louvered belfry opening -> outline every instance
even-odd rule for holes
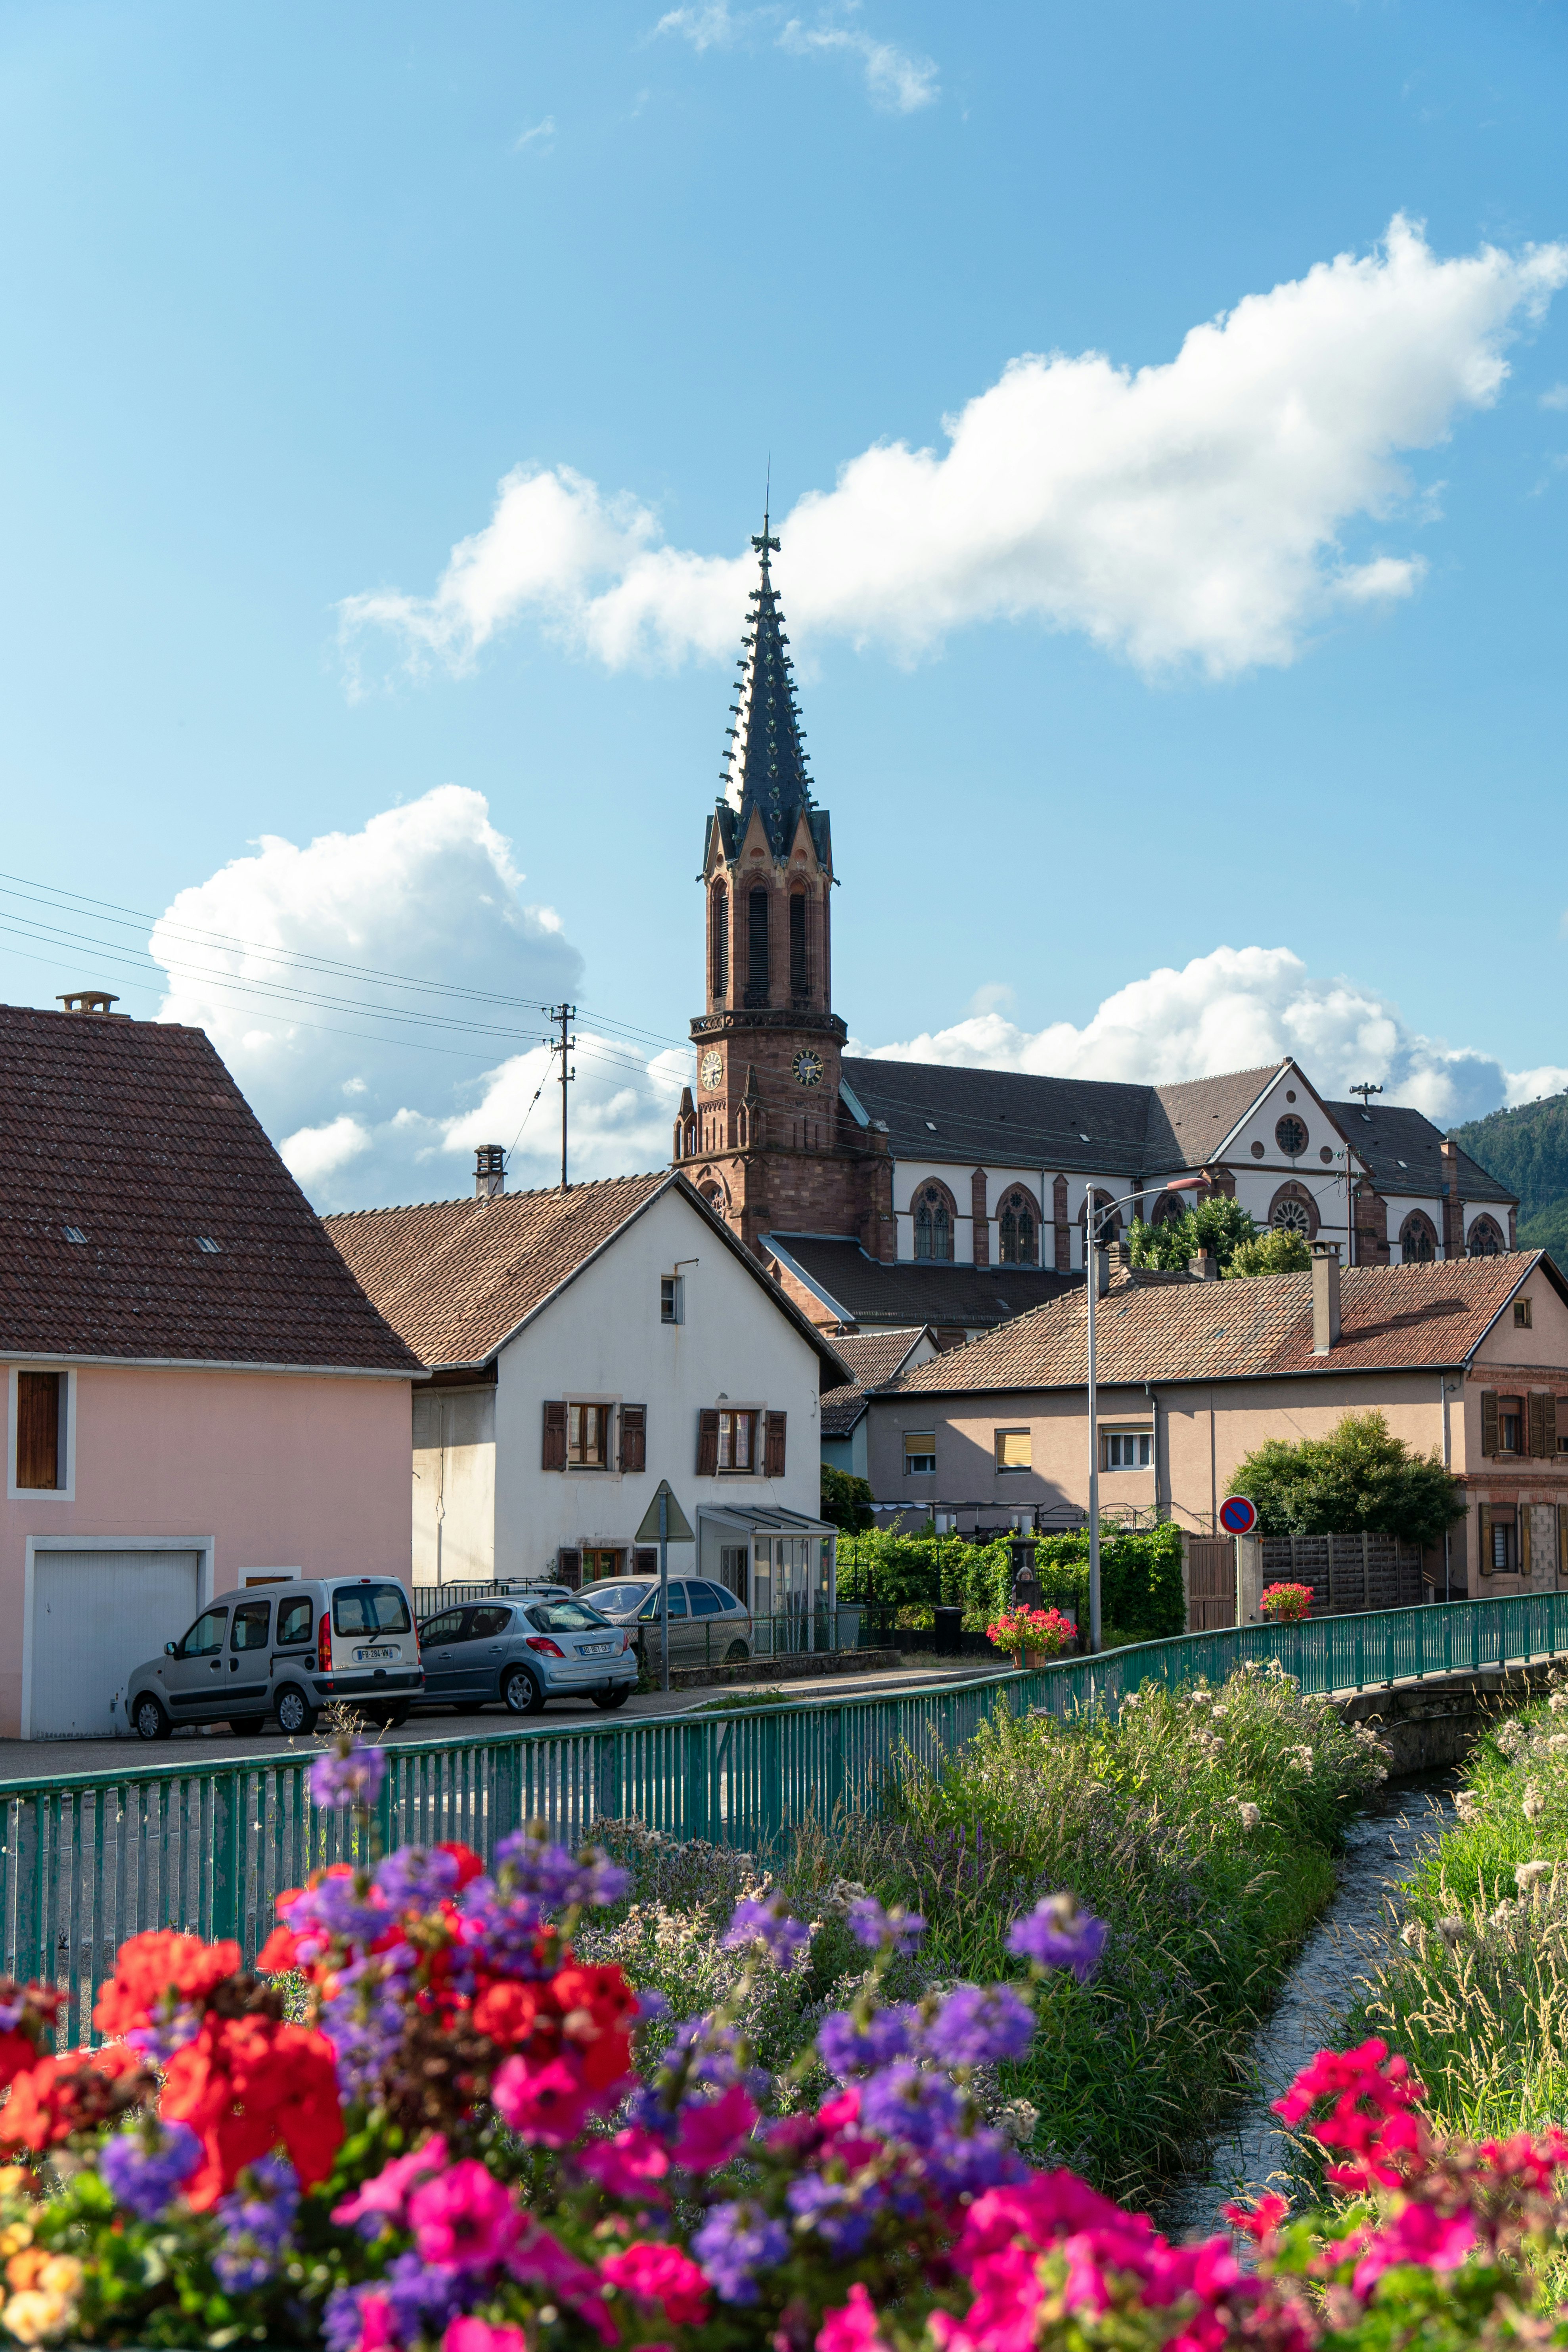
[[[715,1007],[721,1007],[727,999],[729,989],[729,898],[727,887],[722,880],[715,880],[710,891],[710,995]]]
[[[748,1007],[766,1007],[769,1003],[769,891],[764,885],[751,889],[748,904],[748,971],[745,1003]]]
[[[807,948],[807,903],[805,891],[797,888],[792,892],[789,904],[789,947],[791,999],[794,1005],[801,1006],[808,1003],[810,992]]]

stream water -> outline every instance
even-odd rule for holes
[[[1319,2049],[1335,2044],[1341,2020],[1354,2001],[1371,1958],[1369,1941],[1384,1923],[1386,1895],[1415,1874],[1423,1846],[1442,1833],[1451,1822],[1454,1775],[1432,1773],[1386,1787],[1349,1829],[1339,1864],[1335,1894],[1311,1931],[1254,2044],[1254,2080],[1224,2130],[1195,2155],[1188,2172],[1173,2188],[1157,2216],[1159,2226],[1177,2240],[1223,2228],[1219,2209],[1229,2199],[1248,2201],[1268,2189],[1289,2158],[1286,2137],[1270,2106]]]

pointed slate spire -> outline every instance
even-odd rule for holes
[[[779,551],[780,541],[770,535],[767,512],[763,533],[751,541],[761,560],[760,585],[749,600],[753,607],[743,645],[736,702],[731,708],[731,746],[723,772],[724,800],[735,813],[737,839],[743,835],[753,806],[760,812],[774,856],[786,856],[801,809],[811,810],[813,803],[782,610],[770,572],[770,553]]]

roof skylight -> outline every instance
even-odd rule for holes
[[[197,1235],[196,1240],[197,1249],[205,1254],[221,1254],[221,1245],[215,1238],[205,1235]]]
[[[85,1233],[75,1225],[67,1223],[63,1228],[64,1237],[68,1243],[85,1245],[87,1239]]]

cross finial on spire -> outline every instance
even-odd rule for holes
[[[781,551],[779,539],[769,534],[769,515],[765,508],[763,533],[760,535],[752,535],[751,542],[754,551],[762,556],[764,570],[766,569],[769,551]]]

